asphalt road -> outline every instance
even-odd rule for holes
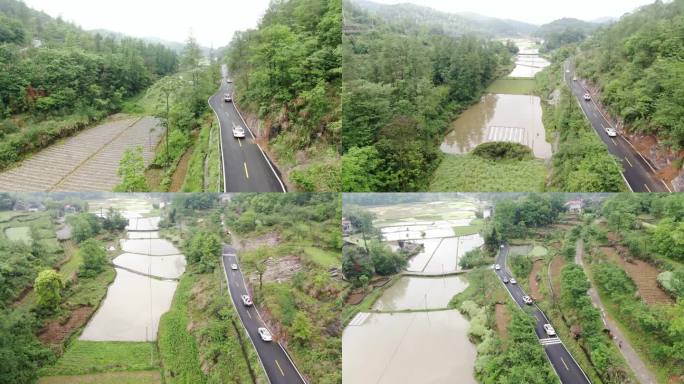
[[[586,101],[582,98],[587,91],[582,84],[581,78],[574,82],[575,69],[570,61],[566,61],[563,66],[564,78],[580,105],[584,113],[601,139],[606,145],[610,153],[616,157],[624,169],[623,174],[631,190],[635,192],[670,192],[669,188],[661,179],[656,176],[653,168],[644,157],[640,155],[624,137],[618,133],[617,137],[610,138],[605,131],[605,127],[616,127],[600,111],[594,100]]]
[[[558,337],[549,337],[543,328],[543,325],[550,322],[545,315],[536,304],[528,305],[523,302],[522,297],[527,295],[521,287],[517,284],[503,284],[515,302],[523,309],[534,317],[536,321],[535,326],[535,331],[545,351],[550,362],[563,384],[572,384],[591,383],[577,363]],[[513,276],[507,268],[506,260],[509,252],[509,248],[506,244],[500,251],[496,262],[501,266],[501,270],[495,271],[501,280],[505,276],[510,279]]]
[[[240,318],[256,350],[262,365],[271,384],[307,384],[299,373],[283,347],[277,340],[277,335],[273,335],[274,340],[270,342],[263,341],[256,330],[260,327],[266,327],[263,321],[254,306],[245,306],[241,299],[241,295],[249,293],[246,288],[245,280],[239,267],[237,271],[230,268],[232,264],[239,264],[235,249],[229,245],[224,245],[222,257],[225,274],[231,297]]]
[[[269,161],[264,153],[254,141],[254,136],[233,103],[224,101],[224,95],[228,93],[233,94],[233,84],[226,83],[227,73],[224,66],[223,71],[223,77],[219,91],[209,98],[209,104],[214,111],[220,123],[221,139],[221,147],[223,163],[224,181],[224,192],[286,192],[286,188],[277,173],[274,165]],[[234,138],[232,132],[233,128],[239,126],[244,127],[247,136],[243,139]]]

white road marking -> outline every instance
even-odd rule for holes
[[[246,163],[247,162],[243,162],[245,174],[247,179],[248,177],[249,179],[249,175]]]
[[[648,192],[652,192],[648,186],[649,185],[644,184],[644,185]]]
[[[284,373],[277,360],[274,359],[275,362],[277,366],[280,371],[281,375],[285,376]]]
[[[568,366],[562,357],[561,358],[561,362],[562,360],[564,367],[565,365],[566,370],[569,370],[569,367]]]
[[[631,163],[627,157],[624,158],[630,166],[631,167],[633,167],[632,163]]]

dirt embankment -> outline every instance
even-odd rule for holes
[[[565,264],[565,262],[561,256],[555,256],[551,262],[550,269],[551,278],[551,282],[555,297],[560,297],[561,284],[560,280],[561,270]]]
[[[543,269],[544,265],[543,260],[535,260],[530,274],[528,277],[528,281],[531,292],[534,299],[539,300],[543,299],[543,295],[540,290],[539,284],[541,280],[542,282],[544,271]],[[541,279],[537,280],[538,275]]]
[[[38,336],[39,340],[45,344],[61,344],[74,330],[79,328],[87,322],[94,310],[94,308],[90,306],[85,306],[74,309],[67,319],[61,321],[57,320],[48,323]]]
[[[508,331],[507,327],[511,320],[511,316],[504,304],[497,303],[495,306],[495,319],[496,327],[502,339],[507,340],[509,335],[508,336]]]

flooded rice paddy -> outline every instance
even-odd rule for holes
[[[530,148],[537,159],[549,159],[552,155],[552,146],[546,139],[542,118],[541,99],[537,96],[522,94],[497,94],[491,93],[482,97],[480,102],[469,108],[458,117],[452,124],[451,129],[440,146],[441,151],[448,154],[466,154],[482,143],[499,141],[519,143]],[[532,41],[521,39],[513,39],[520,50],[516,58],[516,65],[508,77],[519,78],[532,78],[551,63],[539,55],[538,49]]]
[[[522,95],[488,94],[483,97],[479,103],[471,107],[461,114],[452,124],[452,128],[445,138],[440,147],[444,153],[453,154],[463,154],[469,152],[482,143],[497,141],[515,142],[531,148],[535,157],[548,160],[552,154],[551,144],[546,141],[545,131],[542,121],[542,111],[540,98],[536,96]]]
[[[475,347],[468,339],[469,322],[458,311],[446,308],[453,296],[467,288],[468,284],[464,275],[446,275],[433,277],[405,276],[400,278],[384,291],[372,307],[373,313],[359,313],[343,331],[343,384],[380,383],[410,383],[415,382],[444,383],[476,383],[474,377]],[[482,245],[484,241],[480,235],[454,236],[453,227],[469,225],[478,209],[476,202],[459,201],[457,205],[452,201],[447,204],[443,202],[406,204],[374,208],[384,241],[396,250],[399,239],[421,244],[425,247],[420,253],[409,260],[407,270],[414,273],[439,274],[458,271],[458,261],[466,252]],[[420,216],[432,220],[419,220]]]
[[[467,282],[463,276],[452,276],[435,278],[433,277],[407,277],[401,278],[383,293],[380,299],[374,303],[373,309],[381,311],[395,311],[408,310],[446,308],[453,296],[467,288]]]
[[[160,318],[170,307],[177,285],[177,280],[185,271],[186,259],[170,241],[158,237],[158,217],[142,218],[150,203],[143,204],[135,200],[131,211],[121,212],[130,219],[127,230],[147,232],[128,232],[128,238],[120,241],[123,252],[113,260],[116,272],[115,280],[109,287],[105,299],[98,310],[86,326],[79,339],[95,341],[155,341]]]
[[[470,323],[456,310],[429,312],[359,314],[364,320],[357,325],[350,325],[344,330],[342,343],[343,347],[343,384],[364,384],[368,383],[389,384],[401,383],[462,384],[474,384],[473,368],[476,355],[476,347],[468,341],[467,331]]]

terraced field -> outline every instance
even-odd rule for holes
[[[125,149],[143,145],[146,166],[153,159],[154,149],[159,141],[163,130],[158,120],[152,117],[139,118],[118,114],[99,125],[86,130],[35,154],[16,167],[0,173],[0,191],[110,191],[120,180],[116,173]]]

